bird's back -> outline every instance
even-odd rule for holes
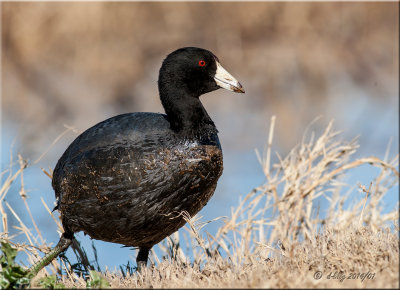
[[[83,231],[93,238],[133,246],[152,246],[181,227],[184,223],[181,213],[186,210],[190,215],[196,214],[207,202],[214,192],[218,179],[222,172],[222,153],[217,134],[212,131],[188,138],[183,134],[172,131],[166,115],[151,113],[131,113],[117,116],[106,120],[88,129],[73,142],[59,160],[53,174],[53,185],[65,228],[72,232]]]

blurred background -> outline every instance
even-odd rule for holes
[[[158,97],[157,85],[158,71],[162,61],[168,53],[180,47],[196,46],[208,49],[218,56],[222,65],[245,87],[246,95],[220,90],[201,96],[202,101],[219,130],[224,153],[224,171],[213,198],[200,214],[207,220],[229,214],[231,207],[237,205],[240,196],[266,181],[255,153],[255,148],[262,152],[267,139],[270,118],[274,114],[277,118],[272,150],[283,156],[300,141],[306,128],[318,115],[323,117],[310,128],[317,132],[323,130],[331,119],[335,119],[335,128],[343,131],[342,138],[348,141],[359,135],[360,148],[355,157],[372,156],[383,158],[390,142],[389,156],[395,156],[399,147],[399,16],[398,3],[353,3],[211,2],[191,3],[187,2],[161,3],[150,2],[96,3],[10,3],[1,3],[2,46],[1,107],[1,160],[2,172],[10,163],[10,149],[33,162],[49,148],[47,154],[27,170],[24,179],[33,213],[41,228],[46,228],[45,239],[54,245],[58,240],[57,229],[40,201],[41,196],[51,208],[54,198],[50,180],[39,168],[54,168],[59,157],[80,132],[105,119],[118,114],[139,111],[164,112]],[[113,268],[135,258],[135,253],[118,245],[96,241],[100,265]],[[355,185],[359,183],[368,186],[376,171],[362,168],[345,181]],[[22,218],[27,215],[18,195],[19,184],[14,184],[6,199]],[[398,201],[397,187],[382,204],[389,208]],[[52,147],[52,142],[65,130],[65,126],[73,127],[75,132],[69,131]],[[216,221],[205,228],[212,233],[219,227]],[[90,238],[78,234],[84,245],[90,245]]]

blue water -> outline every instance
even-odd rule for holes
[[[270,119],[260,119],[260,124],[251,124],[255,129],[251,132],[240,132],[246,139],[246,134],[258,134],[250,140],[255,140],[253,145],[242,147],[232,143],[230,120],[222,114],[217,120],[224,152],[224,172],[219,182],[214,196],[205,208],[199,213],[205,222],[221,216],[229,216],[231,209],[239,203],[240,197],[243,197],[254,188],[265,183],[265,178],[254,151],[255,147],[262,153],[267,135],[266,131],[261,131],[268,123]],[[390,156],[394,156],[398,151],[398,106],[385,105],[378,101],[367,100],[362,96],[353,98],[353,105],[345,107],[341,106],[341,100],[334,101],[327,107],[326,118],[336,117],[335,129],[344,129],[343,139],[349,140],[360,133],[360,148],[355,157],[375,156],[383,159],[389,139],[393,138]],[[40,199],[42,198],[49,208],[53,208],[54,196],[50,179],[41,171],[40,166],[46,167],[48,163],[43,164],[39,163],[26,169],[24,173],[24,182],[28,195],[28,201],[33,215],[46,241],[56,244],[59,238],[56,226],[44,208]],[[129,262],[134,265],[136,252],[128,248],[123,248],[118,244],[107,243],[100,241],[93,241],[97,249],[99,262],[103,270],[107,267],[112,270]],[[2,128],[1,153],[1,161],[2,171],[7,168],[10,160],[10,148],[14,140],[14,161],[16,161],[16,154],[23,146],[19,141],[15,128],[10,124]],[[379,174],[379,169],[366,165],[352,170],[351,175],[347,175],[344,181],[358,188],[358,183],[368,187],[370,181]],[[30,229],[34,230],[32,224],[19,195],[20,185],[20,178],[12,186],[7,196],[6,200]],[[385,195],[382,201],[383,212],[389,212],[398,205],[398,184]],[[79,232],[76,236],[88,253],[89,259],[93,259],[93,254],[91,250],[92,240],[88,237]],[[207,225],[204,229],[214,235],[223,222],[217,221]],[[13,234],[17,231],[12,226],[19,226],[17,221],[7,209],[9,226]],[[327,208],[328,203],[323,197],[315,201],[322,211]],[[365,196],[354,189],[354,198],[359,199]],[[15,241],[26,242],[25,236],[16,236]],[[74,261],[74,253],[69,249],[66,254]],[[22,263],[26,263],[24,255],[20,253],[18,257]],[[279,151],[279,144],[274,144],[273,150]],[[242,112],[245,121],[247,112]],[[287,152],[279,152],[284,157]],[[271,162],[277,161],[275,156]],[[19,167],[15,164],[14,171]],[[161,252],[155,247],[156,253]]]

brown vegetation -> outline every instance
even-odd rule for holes
[[[42,148],[58,135],[65,122],[82,130],[109,116],[132,111],[163,111],[159,103],[156,84],[161,61],[170,52],[182,46],[199,46],[213,51],[227,68],[241,81],[247,92],[245,100],[204,97],[208,108],[220,108],[237,112],[238,107],[245,107],[250,112],[257,110],[259,116],[271,116],[270,110],[280,118],[280,126],[293,130],[280,130],[278,138],[288,150],[301,135],[302,130],[315,116],[326,113],[329,95],[335,92],[334,98],[342,97],[351,107],[351,91],[345,84],[350,84],[372,99],[388,102],[398,94],[398,3],[353,3],[331,2],[327,3],[241,2],[185,2],[77,3],[22,2],[18,3],[2,3],[2,91],[5,120],[20,125],[25,151],[31,149],[40,154]]]
[[[272,118],[269,140],[264,154],[260,158],[266,178],[265,184],[256,188],[244,197],[241,203],[231,211],[231,216],[224,218],[224,223],[215,235],[203,235],[205,223],[198,217],[188,218],[186,238],[176,233],[159,245],[164,258],[158,256],[153,252],[150,258],[153,264],[142,273],[131,273],[124,276],[119,272],[106,271],[104,275],[113,287],[175,288],[216,287],[234,288],[239,287],[376,287],[397,287],[399,282],[399,271],[398,204],[391,212],[383,213],[381,200],[390,188],[399,184],[398,155],[390,160],[382,160],[372,156],[355,160],[350,159],[358,147],[356,140],[346,142],[341,140],[330,124],[321,136],[305,135],[302,142],[276,164],[270,165],[275,118]],[[35,230],[27,228],[24,223],[12,210],[4,199],[10,185],[20,174],[21,178],[26,164],[20,157],[20,170],[14,173],[9,171],[1,173],[6,177],[0,192],[0,209],[4,230],[0,239],[12,243],[13,237],[8,235],[7,216],[3,208],[8,207],[18,220],[20,233],[25,234],[29,243],[14,245],[28,254],[31,263],[39,259],[39,253],[48,251],[49,247],[41,237],[40,231],[33,222]],[[374,166],[381,171],[369,185],[347,185],[341,180],[357,166]],[[40,272],[39,277],[48,272],[57,273],[61,267],[68,273],[59,278],[68,287],[85,287],[85,280],[54,260],[49,269]],[[330,202],[326,214],[320,215],[317,201],[320,197]],[[183,244],[194,250],[191,257],[182,250]],[[21,197],[24,203],[26,196],[22,177]],[[51,215],[59,225],[58,219]]]

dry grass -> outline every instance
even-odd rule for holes
[[[254,117],[278,114],[280,128],[294,128],[291,130],[280,130],[277,136],[282,142],[280,146],[297,143],[303,129],[310,121],[309,117],[324,111],[337,111],[324,113],[327,117],[344,118],[343,111],[332,106],[332,100],[341,100],[351,107],[358,104],[357,92],[361,91],[369,104],[376,101],[385,106],[385,111],[398,104],[399,22],[398,2],[296,1],[241,1],[219,2],[210,1],[148,2],[66,1],[58,3],[1,1],[2,36],[2,104],[5,124],[21,124],[19,140],[26,144],[22,149],[25,156],[38,155],[59,132],[64,123],[76,125],[79,130],[88,128],[105,117],[133,111],[163,111],[158,95],[156,83],[161,62],[169,52],[184,46],[199,46],[210,50],[220,58],[222,65],[242,83],[251,100],[244,98],[204,97],[205,108],[224,111],[251,113]],[[236,128],[229,134],[230,142],[248,142],[239,136],[250,130],[250,125]],[[380,118],[365,117],[366,127],[374,125]],[[365,110],[354,110],[363,121]],[[220,124],[220,132],[227,132]]]
[[[275,118],[272,119],[268,143],[263,156],[258,155],[266,177],[266,182],[245,196],[236,208],[232,208],[231,215],[224,219],[224,224],[214,236],[201,229],[206,224],[199,217],[189,218],[185,227],[187,235],[176,233],[159,245],[164,259],[152,252],[150,257],[152,265],[142,273],[125,274],[107,271],[103,274],[113,287],[164,288],[191,288],[222,287],[226,288],[265,287],[386,287],[397,288],[399,281],[399,271],[398,204],[391,212],[383,213],[381,201],[390,188],[398,185],[398,155],[391,160],[368,157],[354,160],[352,156],[358,147],[356,140],[348,142],[339,140],[338,132],[334,131],[331,123],[318,138],[312,133],[307,137],[284,158],[279,157],[279,162],[271,166],[271,148]],[[23,183],[23,171],[27,164],[19,157],[20,170],[14,173],[8,172],[0,192],[0,210],[2,217],[3,229],[1,239],[9,242],[28,254],[30,263],[37,260],[40,252],[45,252],[49,249],[35,224],[35,230],[29,229],[4,200],[11,183],[20,175],[22,182],[20,195],[29,213]],[[347,185],[341,180],[358,166],[374,166],[380,169],[379,175],[367,185]],[[66,287],[86,287],[85,280],[54,260],[52,265],[40,273],[39,277],[45,275],[45,271],[57,273],[61,267],[68,273],[59,277]],[[7,217],[4,208],[9,208],[19,223],[18,229],[27,237],[28,244],[13,244],[13,237],[8,235]],[[318,202],[327,200],[329,204],[327,211],[319,210]],[[182,245],[193,250],[186,255]],[[58,224],[58,219],[52,216]]]

